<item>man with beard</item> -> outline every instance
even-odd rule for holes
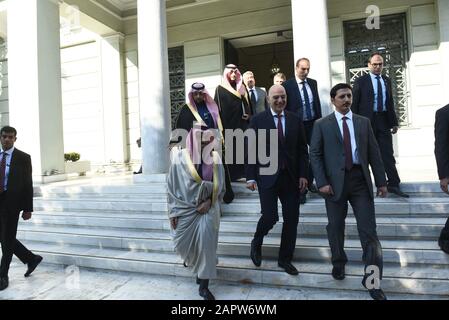
[[[215,100],[219,108],[224,130],[233,130],[240,129],[243,131],[247,130],[251,113],[249,100],[246,88],[243,82],[242,76],[237,66],[230,64],[225,67],[222,80],[222,84],[216,88],[214,100]],[[244,148],[240,149],[237,149],[237,141],[234,136],[232,143],[233,147],[233,156],[227,164],[229,171],[231,181],[236,181],[245,177],[244,168],[244,163],[239,163],[238,158],[246,158],[245,156],[241,157]],[[224,141],[229,145],[231,145],[231,141]],[[227,163],[228,158],[225,157]],[[226,202],[226,196],[224,200]]]
[[[363,251],[363,261],[365,265],[365,271],[362,283],[374,300],[386,300],[386,296],[380,288],[383,267],[382,248],[377,236],[373,190],[369,166],[371,166],[377,189],[377,195],[384,198],[387,193],[387,185],[383,163],[377,143],[368,118],[351,113],[352,95],[352,90],[350,85],[341,82],[330,90],[331,100],[335,107],[335,112],[319,120],[315,123],[310,150],[311,163],[320,194],[325,198],[326,209],[328,218],[327,233],[331,251],[333,268],[332,275],[336,280],[343,280],[345,276],[345,265],[348,261],[344,249],[344,231],[349,202],[352,206]]]

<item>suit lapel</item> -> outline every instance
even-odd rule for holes
[[[367,82],[368,94],[369,100],[372,101],[374,100],[374,89],[370,74],[368,73],[366,76],[365,81]]]
[[[331,124],[331,128],[332,127],[335,134],[338,140],[342,145],[343,143],[343,139],[339,126],[337,122],[337,120],[335,116],[335,113],[334,113],[329,116],[329,120]]]
[[[357,148],[359,148],[360,144],[360,123],[358,118],[353,112],[353,120],[354,132],[356,143]]]

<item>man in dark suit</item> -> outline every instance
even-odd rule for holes
[[[449,104],[436,112],[435,121],[435,154],[440,182],[440,186],[443,192],[449,194],[448,186],[449,182]],[[438,243],[442,251],[449,254],[449,218],[448,218],[445,225],[440,234]]]
[[[396,168],[394,154],[392,138],[392,134],[396,134],[398,130],[398,122],[394,106],[391,81],[387,76],[382,75],[384,61],[382,57],[379,53],[373,53],[369,59],[368,66],[371,72],[357,79],[354,85],[352,111],[370,119],[375,136],[380,149],[388,180],[387,184],[388,192],[394,193],[402,197],[408,198],[409,196],[400,189],[400,179]]]
[[[380,280],[382,276],[382,248],[377,236],[372,182],[368,165],[372,168],[379,197],[385,197],[387,192],[385,173],[379,149],[368,118],[351,113],[352,93],[351,87],[347,84],[337,84],[331,91],[331,99],[337,111],[319,120],[315,124],[310,151],[311,162],[320,194],[325,198],[326,208],[328,219],[327,232],[332,255],[332,276],[338,280],[344,279],[347,257],[344,251],[344,239],[345,219],[347,215],[348,201],[352,206],[356,220],[363,251],[363,260],[365,264],[365,273],[362,283],[369,291],[372,298],[378,300],[386,299],[385,295],[380,288]],[[377,268],[377,272],[369,273],[373,266]],[[370,283],[374,279],[374,286]]]
[[[253,117],[248,130],[255,130],[256,139],[262,139],[262,134],[266,134],[266,144],[255,141],[248,142],[248,159],[255,155],[255,163],[248,162],[246,168],[247,188],[254,191],[258,188],[262,212],[251,246],[251,258],[256,266],[260,266],[262,258],[261,250],[264,238],[279,219],[278,212],[278,197],[282,203],[283,225],[278,261],[278,265],[291,275],[298,275],[298,270],[291,263],[296,243],[299,214],[299,193],[307,188],[307,180],[308,152],[302,123],[296,115],[285,110],[287,96],[285,90],[281,85],[273,85],[269,91],[270,109]],[[259,152],[263,158],[268,150],[270,162],[265,164],[263,160],[259,158]],[[258,150],[259,143],[266,145],[266,150]],[[268,167],[273,168],[272,172],[267,172]]]
[[[310,70],[310,61],[306,58],[301,58],[296,63],[295,74],[296,72],[296,77],[288,80],[282,84],[286,88],[287,98],[288,96],[286,110],[297,114],[303,123],[307,140],[307,144],[310,146],[314,123],[318,119],[322,117],[322,113],[320,100],[317,85],[317,81],[308,77]],[[309,189],[312,193],[318,191],[313,183],[314,178],[312,170],[310,166],[308,180]],[[301,196],[300,202],[305,204],[307,189]]]
[[[8,287],[9,283],[8,273],[13,254],[15,254],[23,263],[29,265],[24,277],[28,277],[42,260],[42,257],[34,254],[19,242],[16,238],[17,229],[20,211],[23,211],[22,217],[25,221],[31,219],[33,208],[33,191],[31,159],[29,155],[15,148],[14,144],[16,140],[17,130],[11,127],[5,125],[0,131],[0,137],[2,149],[0,155],[0,237],[2,249],[2,256],[0,268],[0,290],[4,290]]]

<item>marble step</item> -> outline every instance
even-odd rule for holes
[[[113,217],[103,214],[91,216],[91,213],[73,213],[67,212],[51,213],[35,212],[32,220],[26,223],[31,223],[38,226],[53,225],[62,226],[77,226],[81,227],[86,226],[98,228],[132,229],[143,230],[162,230],[169,231],[170,227],[167,215],[143,215],[135,217],[129,217],[129,215],[118,214]],[[384,217],[377,217],[377,227],[379,238],[388,237],[398,237],[410,239],[429,238],[436,239],[439,237],[440,232],[446,221],[444,218],[416,218],[402,217],[398,218]],[[257,216],[248,216],[244,217],[234,216],[225,217],[221,218],[220,233],[247,234],[253,234],[258,221]],[[300,217],[298,233],[301,235],[314,236],[326,236],[327,217]],[[346,220],[346,236],[358,236],[357,228],[355,218],[349,216]],[[280,234],[282,231],[282,223],[277,223],[270,232],[272,234]]]
[[[113,200],[101,197],[78,199],[56,198],[45,199],[43,198],[34,198],[34,204],[35,210],[44,211],[58,211],[67,210],[71,211],[84,210],[93,210],[122,211],[133,212],[138,211],[142,212],[167,211],[166,196],[159,198],[149,198],[129,199],[116,196]],[[376,199],[375,203],[376,207],[376,214],[380,215],[384,214],[405,215],[437,215],[446,216],[449,211],[449,198],[427,198],[395,199],[388,198],[386,199]],[[232,204],[222,204],[222,210],[224,214],[260,214],[260,204],[258,199],[236,199]],[[323,199],[312,199],[300,208],[301,214],[321,214],[325,213],[325,207]],[[280,213],[282,209],[279,203],[278,209]],[[352,212],[351,206],[348,212]]]
[[[280,269],[275,260],[264,259],[259,269],[253,265],[249,258],[227,257],[219,256],[217,279],[225,281],[291,288],[308,288],[331,289],[350,291],[365,291],[360,282],[364,267],[358,263],[348,263],[346,267],[346,278],[342,281],[336,281],[331,276],[331,264],[322,262],[296,262],[295,264],[300,272],[299,276],[290,276]],[[25,244],[35,252],[44,256],[44,262],[49,263],[106,270],[133,272],[170,276],[193,278],[189,269],[183,267],[181,259],[174,253],[128,252],[123,250],[105,249],[91,249],[81,246],[70,246],[37,242],[25,242]],[[391,264],[385,264],[382,285],[383,290],[387,293],[399,293],[435,295],[449,298],[449,280],[447,276],[449,267],[412,265],[408,266],[402,266]]]
[[[173,252],[173,244],[169,232],[142,231],[71,227],[43,226],[28,224],[20,224],[17,237],[22,240],[43,241],[53,243],[82,245],[100,248],[110,248],[131,250]],[[411,263],[449,265],[449,255],[444,254],[439,248],[436,240],[382,240],[384,262],[398,263],[402,265]],[[301,260],[327,260],[331,258],[327,237],[314,238],[298,236],[294,258]],[[218,251],[221,255],[249,256],[251,236],[231,236],[220,233]],[[270,234],[264,239],[263,256],[273,258],[277,257],[280,240],[280,235]],[[358,239],[346,239],[345,244],[346,253],[350,261],[361,261],[362,251]]]

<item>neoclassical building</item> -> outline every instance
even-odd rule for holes
[[[220,82],[224,64],[236,63],[242,71],[253,70],[258,86],[269,88],[273,71],[281,70],[289,77],[294,76],[294,62],[302,56],[311,59],[311,77],[318,81],[324,114],[330,112],[329,91],[332,85],[341,82],[353,83],[354,79],[367,71],[366,59],[374,50],[383,53],[386,61],[385,72],[393,79],[397,112],[402,127],[393,140],[401,176],[409,180],[437,179],[433,152],[433,129],[435,110],[449,103],[449,0],[218,0],[0,0],[0,101],[1,125],[10,124],[18,129],[17,147],[32,154],[35,181],[51,181],[65,179],[64,152],[80,152],[82,159],[91,161],[94,170],[125,170],[139,165],[142,160],[144,174],[165,173],[168,166],[167,144],[172,120],[185,100],[188,87],[195,81],[204,82],[211,93]],[[137,147],[136,140],[142,135],[142,150]]]

